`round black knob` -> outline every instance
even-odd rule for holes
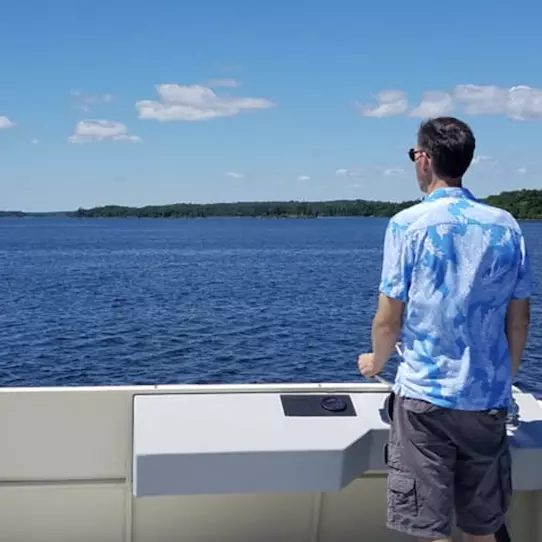
[[[341,412],[346,410],[347,406],[346,402],[342,398],[338,397],[333,397],[329,396],[331,397],[326,397],[321,400],[321,406],[326,410],[332,412]]]

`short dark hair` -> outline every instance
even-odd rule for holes
[[[459,178],[463,176],[470,165],[473,158],[475,147],[475,138],[471,129],[465,122],[453,117],[439,117],[421,122],[418,133],[418,147],[427,152],[431,159],[435,174],[448,178]]]

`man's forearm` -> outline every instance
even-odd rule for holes
[[[399,326],[382,321],[377,313],[373,321],[372,330],[372,338],[373,352],[377,363],[383,367],[387,362],[393,353],[400,333],[400,326]]]
[[[515,375],[518,371],[527,341],[528,331],[528,325],[521,325],[523,326],[507,327],[506,332],[508,342],[513,375]]]

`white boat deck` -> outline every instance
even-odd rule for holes
[[[384,384],[324,384],[320,385],[268,385],[5,389],[0,391],[0,422],[2,441],[0,448],[0,542],[250,542],[302,542],[398,541],[409,539],[386,530],[386,470],[383,454],[388,428],[383,406],[389,390]],[[530,395],[518,392],[519,424],[510,429],[513,457],[514,498],[509,520],[513,542],[542,542],[542,405]],[[319,394],[339,395],[351,403],[345,411],[323,410]],[[298,393],[315,399],[313,403],[305,398],[291,400]]]

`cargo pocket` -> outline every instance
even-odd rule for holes
[[[418,501],[416,491],[416,483],[414,478],[407,473],[394,469],[390,469],[388,476],[388,511],[389,517],[392,522],[403,522],[417,516],[418,512]]]

